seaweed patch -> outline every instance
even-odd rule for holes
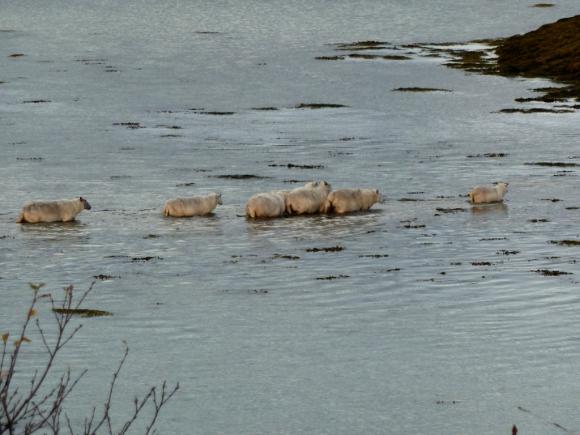
[[[562,246],[580,246],[580,240],[568,239],[564,239],[566,240],[551,240],[550,243],[552,244],[556,244]]]
[[[316,280],[332,280],[349,278],[351,276],[347,275],[342,274],[335,276],[333,275],[329,276],[317,277]]]
[[[294,168],[301,169],[322,169],[326,166],[322,165],[317,165],[297,164],[289,163],[287,164],[270,164],[267,166],[272,167],[285,167],[290,169]]]
[[[306,252],[316,252],[314,253],[321,252],[339,252],[344,250],[345,248],[339,245],[337,245],[332,247],[314,248],[310,248],[306,249]]]
[[[337,104],[317,103],[301,103],[295,106],[296,109],[316,109],[335,108],[343,108],[348,107],[348,106],[341,104]]]
[[[252,179],[267,179],[272,178],[267,176],[262,176],[251,174],[224,174],[220,175],[213,175],[207,176],[211,178],[228,179],[243,180]]]
[[[419,93],[440,92],[444,92],[448,93],[453,91],[449,89],[438,88],[422,87],[401,87],[399,88],[395,88],[391,90],[394,92],[406,92]]]
[[[138,122],[116,122],[118,123],[113,123],[114,126],[121,126],[125,127],[129,129],[135,129],[146,128],[143,126]]]
[[[468,158],[484,158],[482,157],[489,158],[503,158],[508,156],[508,154],[506,153],[501,152],[499,153],[489,153],[470,155],[465,156]]]
[[[111,312],[99,310],[89,309],[78,309],[56,308],[52,308],[52,311],[58,314],[61,314],[69,316],[76,316],[88,318],[95,317],[112,316],[113,314]]]
[[[531,272],[539,273],[540,274],[544,276],[553,276],[568,275],[572,275],[572,273],[568,272],[561,271],[555,270],[542,269],[539,269],[535,270],[531,270]]]
[[[552,167],[580,167],[580,164],[575,163],[563,162],[553,162],[541,161],[539,162],[535,162],[525,163],[525,165],[533,166]]]

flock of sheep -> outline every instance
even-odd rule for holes
[[[383,201],[379,189],[345,189],[333,190],[327,181],[312,181],[301,187],[291,190],[282,190],[258,193],[249,198],[245,207],[245,213],[247,218],[273,218],[291,215],[326,213],[342,214],[369,210],[374,204]],[[86,199],[81,197],[70,200],[48,201],[36,201],[25,204],[16,223],[32,223],[65,222],[73,221],[80,212],[91,207]],[[179,217],[200,216],[210,214],[217,206],[222,204],[221,193],[211,193],[205,196],[171,199],[166,202],[163,211],[164,216]],[[507,190],[508,183],[499,183],[489,186],[476,186],[469,193],[470,203],[477,204],[502,202]]]

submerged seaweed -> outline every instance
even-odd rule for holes
[[[393,92],[410,92],[417,93],[438,92],[453,92],[452,90],[440,88],[420,87],[402,87],[398,88],[392,89]]]
[[[314,103],[301,103],[295,106],[296,109],[315,109],[334,108],[340,108],[349,107],[341,104]]]
[[[88,318],[93,317],[97,317],[110,316],[114,315],[111,312],[99,310],[89,309],[75,309],[57,308],[53,308],[52,311],[58,314],[79,316]]]

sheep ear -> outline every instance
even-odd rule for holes
[[[379,190],[380,189],[375,189],[375,191],[378,195],[380,193]]]

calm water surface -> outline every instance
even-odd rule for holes
[[[536,9],[526,1],[326,1],[134,1],[50,2],[1,0],[0,5],[0,163],[0,330],[16,329],[30,300],[29,281],[43,281],[56,297],[65,284],[85,289],[97,274],[114,278],[97,283],[85,306],[113,312],[113,317],[84,320],[80,334],[62,354],[62,366],[90,370],[66,409],[78,421],[102,398],[126,340],[132,348],[116,399],[115,415],[119,420],[130,411],[130,398],[163,379],[182,384],[178,397],[163,411],[158,429],[165,434],[355,434],[507,434],[514,423],[526,434],[563,433],[553,422],[579,433],[580,352],[578,248],[550,244],[550,240],[579,239],[580,205],[577,169],[525,165],[537,161],[580,163],[579,114],[497,114],[549,82],[474,75],[444,67],[441,59],[414,56],[408,61],[319,61],[314,57],[336,55],[335,43],[374,39],[399,45],[417,42],[457,42],[522,33],[559,18],[579,13],[577,2],[562,0],[554,8]],[[313,179],[326,179],[336,188],[355,186],[380,188],[387,200],[368,213],[339,217],[311,216],[250,223],[242,217],[245,200],[257,191],[288,188]],[[73,224],[22,226],[13,223],[23,203],[30,200],[82,196],[94,206]],[[224,203],[212,217],[182,220],[161,218],[161,207],[166,198],[215,191],[223,193]],[[505,205],[471,208],[463,196],[472,185],[503,180],[511,184]],[[20,377],[44,362],[39,343],[34,338]],[[453,92],[401,93],[391,89],[412,86],[443,88]],[[312,110],[294,108],[301,103],[342,104],[343,108]],[[553,277],[533,272],[539,268],[572,273]],[[340,245],[345,250],[328,253],[306,250]],[[41,319],[50,325],[49,306],[40,304]],[[287,168],[287,164],[323,165],[321,169]],[[466,157],[487,153],[506,153],[504,158]],[[264,178],[228,179],[220,175],[256,175]],[[131,129],[119,124],[132,122],[143,128]],[[222,116],[202,112],[234,112]]]

